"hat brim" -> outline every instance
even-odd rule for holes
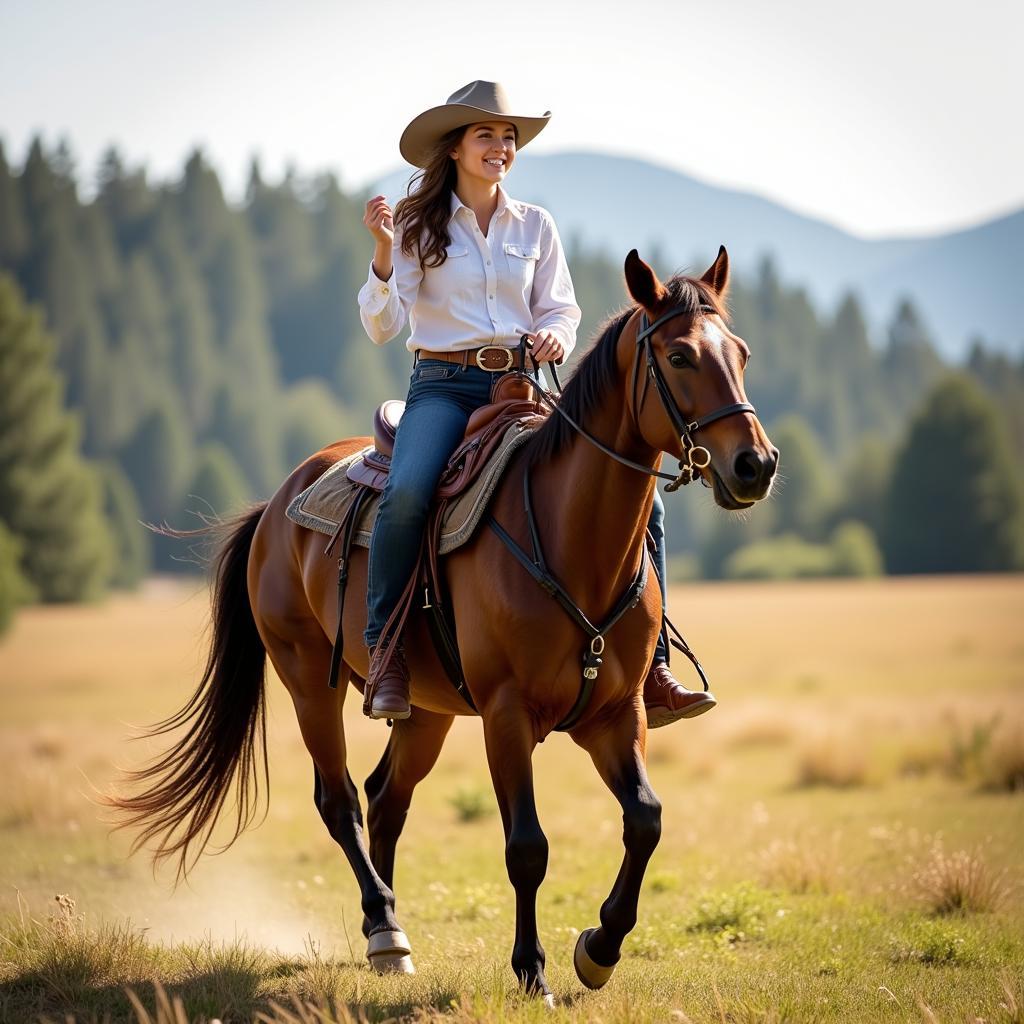
[[[551,115],[550,110],[537,117],[527,117],[502,113],[464,104],[446,104],[426,110],[411,121],[402,134],[399,145],[400,153],[405,160],[417,167],[425,167],[438,140],[450,131],[476,123],[490,121],[502,121],[514,124],[517,129],[516,149],[521,149],[539,134],[547,124]]]

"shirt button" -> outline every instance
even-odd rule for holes
[[[494,300],[494,295],[492,294],[488,296],[490,300]]]
[[[386,285],[381,288],[381,293],[385,296],[389,294],[389,289]]]
[[[486,265],[490,266],[492,261],[489,259],[487,260],[486,261]]]

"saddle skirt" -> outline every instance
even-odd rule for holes
[[[388,458],[371,444],[334,464],[291,501],[286,512],[289,519],[299,525],[330,536],[334,536],[358,493],[368,486],[377,492],[364,501],[353,535],[353,544],[369,548],[373,525],[386,477]],[[512,457],[529,439],[542,417],[525,415],[509,421],[483,463],[474,465],[472,480],[460,479],[458,468],[467,464],[464,449],[473,439],[468,439],[455,453],[437,494],[446,498],[437,554],[444,555],[458,548],[472,537]]]

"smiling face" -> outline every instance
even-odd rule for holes
[[[513,163],[516,155],[516,130],[510,122],[495,121],[473,124],[467,127],[459,143],[451,153],[451,158],[455,161],[460,181],[472,180],[490,185],[496,184],[502,181]]]

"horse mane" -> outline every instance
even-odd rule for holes
[[[596,339],[582,358],[573,374],[566,384],[559,404],[574,421],[581,423],[590,410],[600,405],[615,385],[617,374],[617,343],[624,325],[639,307],[634,304],[613,314],[598,327]],[[670,305],[679,308],[681,313],[698,314],[702,306],[710,306],[724,319],[728,315],[724,303],[704,281],[684,275],[676,275],[664,283]],[[562,416],[553,412],[525,446],[524,456],[528,467],[550,460],[566,448],[576,436],[576,432]]]

